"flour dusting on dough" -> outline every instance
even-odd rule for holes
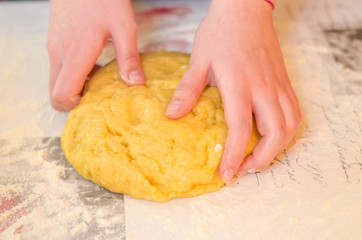
[[[216,144],[214,148],[215,153],[216,152],[220,152],[223,148],[224,147],[220,144]]]

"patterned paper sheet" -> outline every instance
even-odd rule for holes
[[[360,239],[362,234],[362,19],[362,2],[357,0],[337,1],[289,0],[278,0],[275,11],[275,24],[290,78],[301,105],[303,116],[302,124],[287,150],[275,158],[270,168],[261,173],[252,174],[234,181],[217,192],[193,198],[177,199],[161,204],[112,193],[81,178],[66,161],[60,147],[60,134],[67,114],[54,112],[49,105],[47,96],[48,62],[45,47],[48,13],[48,2],[0,2],[0,239],[270,239]],[[193,37],[199,23],[207,11],[208,1],[134,1],[139,34],[138,43],[140,51],[165,50],[191,52]],[[102,65],[114,58],[113,47],[110,40],[97,63]]]

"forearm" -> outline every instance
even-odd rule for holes
[[[270,4],[264,0],[250,0],[228,1],[212,0],[208,13],[208,15],[213,14],[213,15],[218,13],[224,17],[222,18],[229,18],[234,16],[240,19],[242,18],[249,21],[254,19],[267,18],[272,19],[272,8]],[[243,24],[244,22],[238,23],[239,24]]]

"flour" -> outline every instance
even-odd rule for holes
[[[7,141],[3,140],[1,146],[2,170],[0,174],[1,192],[0,199],[2,203],[0,210],[0,239],[76,239],[80,236],[95,237],[101,239],[112,236],[117,233],[115,229],[124,228],[124,217],[123,196],[111,193],[81,178],[65,160],[59,145],[59,138],[27,139],[19,141],[15,139]]]
[[[214,148],[215,153],[216,152],[220,152],[223,148],[224,147],[220,144],[216,144]]]

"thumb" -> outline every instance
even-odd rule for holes
[[[181,117],[192,109],[198,100],[201,93],[204,89],[207,84],[207,73],[208,69],[202,66],[195,64],[190,64],[189,68],[180,81],[169,104],[165,113],[168,118],[175,119]]]
[[[129,16],[123,16],[123,18],[128,18],[127,22],[120,20],[113,28],[111,33],[113,40],[114,44],[118,70],[121,77],[124,82],[129,85],[141,85],[145,83],[145,80],[140,63],[140,60],[137,47],[137,33],[136,24],[131,6],[125,6],[131,9],[127,12]]]

